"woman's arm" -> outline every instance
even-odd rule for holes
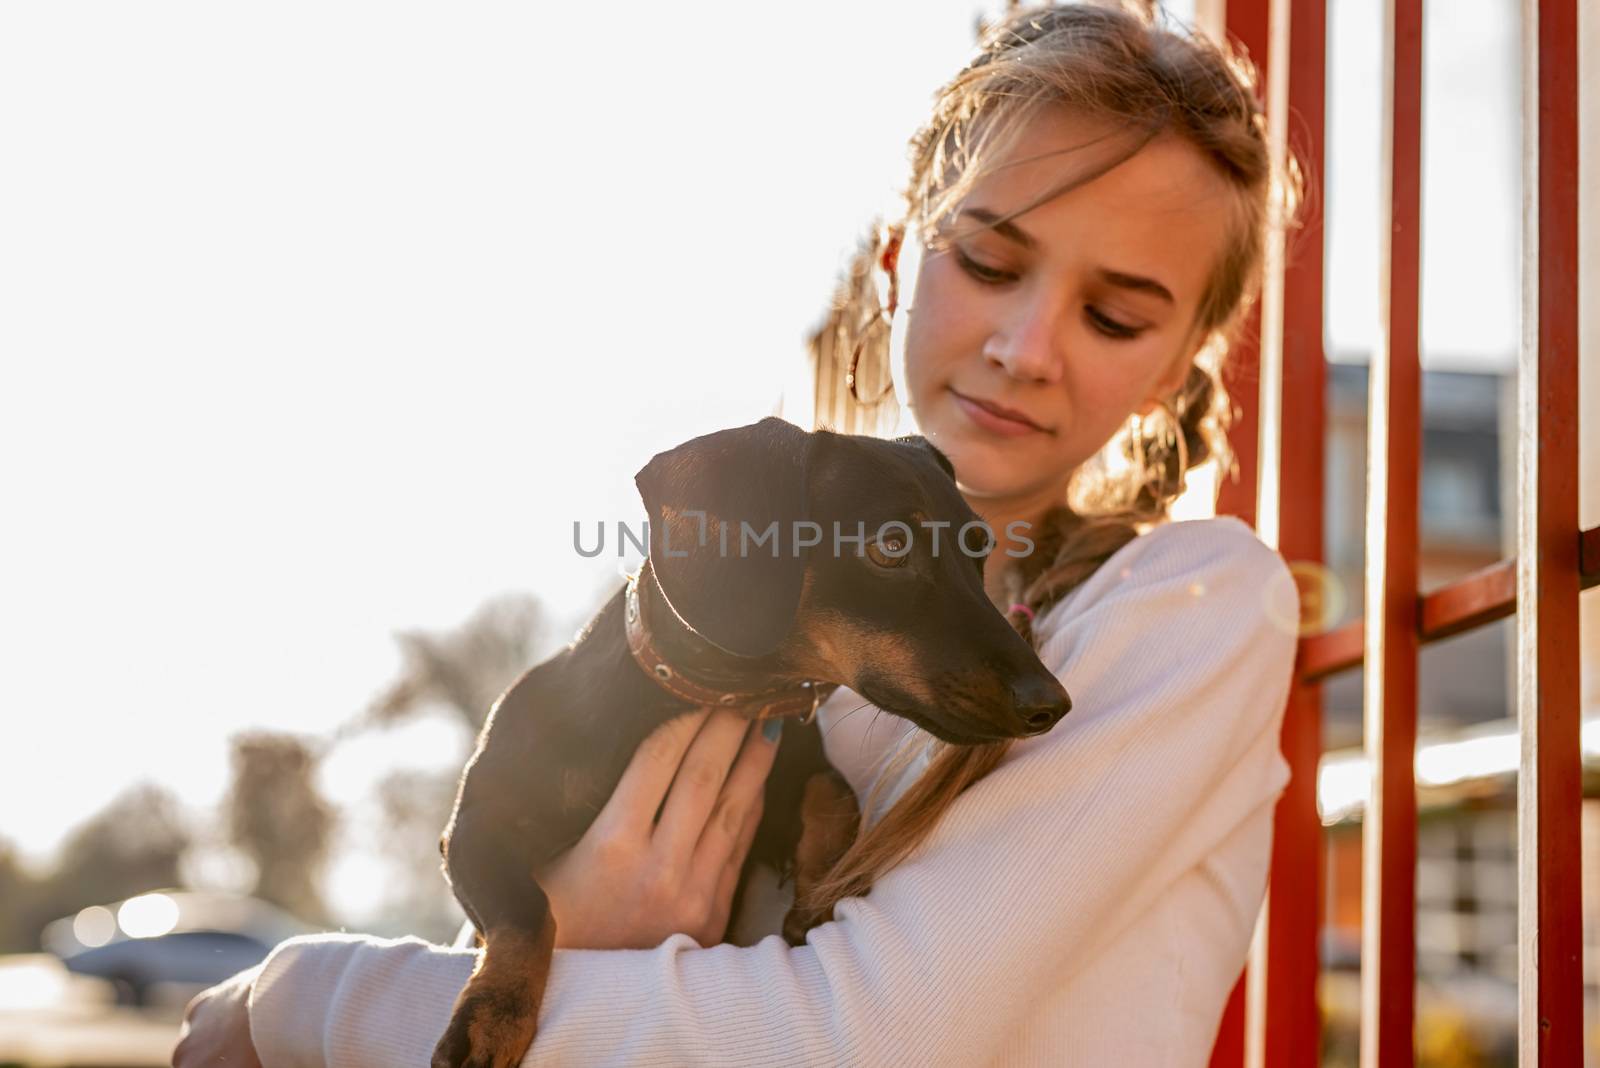
[[[1237,520],[1209,520],[1160,528],[1131,542],[1079,590],[1040,650],[1075,698],[1074,711],[1047,735],[1017,743],[1000,766],[961,795],[921,848],[861,898],[846,899],[800,948],[773,936],[752,947],[700,947],[684,934],[647,951],[558,950],[527,1065],[644,1065],[981,1064],[1014,1031],[1044,993],[1057,989],[1231,832],[1275,798],[1288,775],[1276,741],[1295,651],[1293,582],[1283,561]],[[251,995],[252,1032],[266,1066],[424,1064],[474,961],[471,951],[339,937],[285,942],[266,963]]]

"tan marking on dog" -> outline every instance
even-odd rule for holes
[[[924,684],[931,672],[919,661],[915,644],[907,635],[890,630],[870,628],[838,612],[821,609],[798,620],[795,629],[796,640],[789,658],[800,670],[818,678],[855,679],[867,670],[874,670],[893,680],[894,686],[921,702],[932,704],[937,698]]]
[[[804,786],[800,812],[802,831],[796,848],[794,881],[796,905],[786,915],[783,925],[784,937],[793,945],[803,944],[807,930],[833,918],[831,908],[823,911],[804,908],[800,904],[855,840],[859,827],[860,814],[854,791],[838,773],[830,769],[813,774]]]

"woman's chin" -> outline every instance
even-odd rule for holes
[[[964,467],[960,459],[952,457],[952,462],[956,469],[958,486],[964,495],[974,498],[1004,498],[1020,496],[1036,488],[1037,479],[1025,477],[1031,472],[1018,471],[1013,467],[987,463],[969,463]]]
[[[957,481],[964,494],[981,497],[1012,496],[1038,481],[1037,459],[1021,455],[1022,451],[973,440],[965,435],[949,435],[936,443],[949,458],[957,473]]]

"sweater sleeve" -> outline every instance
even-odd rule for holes
[[[557,950],[528,1066],[979,1064],[988,1061],[1047,991],[1058,989],[1180,877],[1279,793],[1288,775],[1276,742],[1295,652],[1295,588],[1285,563],[1241,522],[1231,519],[1170,524],[1135,539],[1046,617],[1040,657],[1063,678],[1074,710],[1046,735],[1017,742],[998,767],[959,796],[918,849],[862,897],[848,899],[797,948],[772,935],[752,947],[701,947],[681,933],[648,950]],[[319,936],[285,942],[270,956],[252,991],[252,1032],[266,1067],[424,1064],[474,963],[474,951],[346,936]]]

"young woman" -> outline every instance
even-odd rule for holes
[[[988,30],[975,60],[940,92],[932,119],[916,137],[903,210],[863,246],[817,347],[864,379],[889,377],[915,425],[952,459],[964,495],[997,533],[1023,519],[1034,548],[1021,558],[995,551],[985,573],[992,595],[1068,686],[1075,709],[1047,735],[978,747],[947,746],[838,690],[818,713],[828,755],[864,801],[864,831],[822,890],[835,915],[795,948],[776,935],[785,903],[750,898],[735,944],[725,943],[733,886],[760,814],[761,788],[777,747],[731,715],[689,714],[649,738],[589,834],[542,875],[557,922],[558,948],[527,1065],[1204,1065],[1227,996],[1240,972],[1265,887],[1274,803],[1288,775],[1277,744],[1296,643],[1297,594],[1285,563],[1236,518],[1166,522],[1188,468],[1214,456],[1226,471],[1229,404],[1219,376],[1229,337],[1249,305],[1271,213],[1288,209],[1293,182],[1273,180],[1250,70],[1204,41],[1164,31],[1139,12],[1076,5],[1016,13]],[[475,960],[474,951],[345,935],[285,942],[259,967],[197,998],[174,1063],[369,1066],[426,1063]]]

